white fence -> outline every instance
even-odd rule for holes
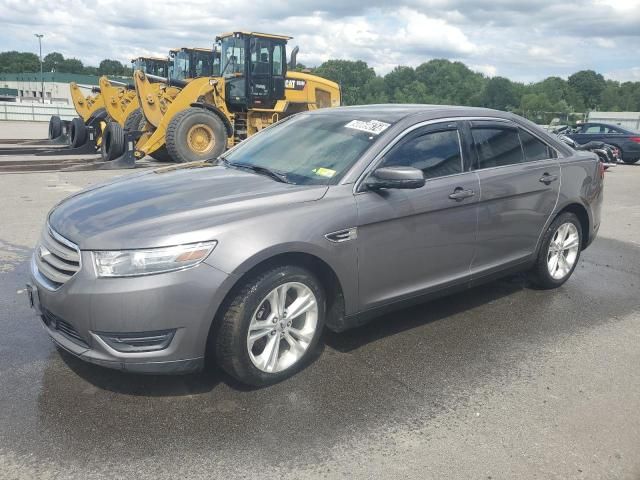
[[[73,106],[64,106],[52,105],[34,104],[0,103],[0,121],[5,120],[31,121],[42,122],[48,122],[52,115],[59,115],[62,120],[70,120],[75,117],[78,116]]]

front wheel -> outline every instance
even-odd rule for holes
[[[76,117],[72,119],[70,126],[70,142],[72,147],[76,148],[82,146],[86,142],[87,138],[87,127],[81,117]]]
[[[230,300],[219,321],[213,339],[217,362],[225,371],[243,383],[255,386],[263,386],[278,382],[291,376],[302,368],[311,355],[319,339],[324,325],[325,311],[325,296],[321,284],[311,272],[296,266],[281,266],[264,272],[246,280]]]
[[[49,123],[48,134],[48,139],[54,139],[62,135],[62,121],[58,115],[53,115],[50,119]]]
[[[575,269],[579,259],[582,243],[582,227],[576,215],[566,211],[560,215],[552,222],[543,238],[541,247],[534,267],[531,272],[533,282],[539,287],[545,289],[557,288],[567,281]]]
[[[220,118],[214,113],[205,109],[192,107],[178,113],[174,117],[168,124],[165,139],[167,150],[172,158],[177,162],[187,162],[209,160],[215,159],[226,150],[227,132],[224,124]]]

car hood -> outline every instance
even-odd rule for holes
[[[48,222],[55,231],[75,243],[83,250],[96,250],[149,248],[215,239],[216,227],[224,223],[236,221],[291,204],[319,200],[327,191],[327,186],[301,186],[278,182],[268,177],[250,172],[202,163],[163,168],[140,175],[135,175],[93,187],[65,199],[50,212]]]

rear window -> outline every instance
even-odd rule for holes
[[[554,158],[553,150],[543,142],[526,131],[521,129],[520,132],[520,137],[525,156],[526,161],[533,161]]]
[[[524,159],[517,128],[487,127],[477,127],[472,129],[474,147],[477,153],[479,169],[496,167],[522,163]]]

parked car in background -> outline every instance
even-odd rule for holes
[[[582,251],[593,241],[599,228],[603,188],[603,167],[593,153],[573,150],[529,121],[510,113],[467,107],[388,105],[325,109],[293,115],[247,139],[217,159],[169,167],[118,179],[67,198],[52,209],[31,262],[30,298],[51,338],[61,347],[84,360],[112,368],[149,373],[187,372],[203,367],[206,354],[214,356],[225,371],[246,384],[265,385],[287,378],[308,362],[325,326],[337,332],[356,326],[381,313],[525,270],[540,288],[558,288],[572,275]]]
[[[593,141],[599,141],[617,147],[623,161],[630,164],[635,163],[640,157],[640,132],[635,132],[619,126],[602,123],[589,122],[577,126],[575,130],[567,135],[578,143],[583,144]]]

